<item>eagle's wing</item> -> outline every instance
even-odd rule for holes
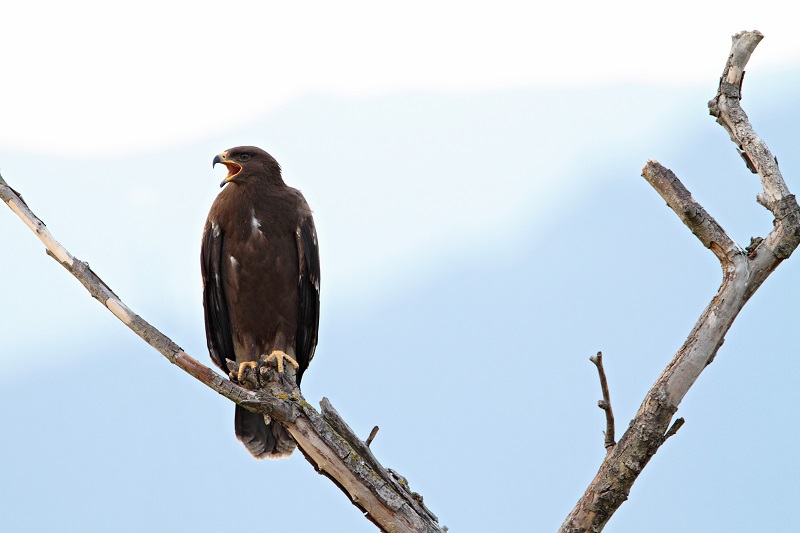
[[[203,283],[203,300],[205,315],[205,325],[207,342],[211,357],[215,364],[227,374],[226,359],[236,360],[233,343],[229,313],[224,292],[224,285],[222,279],[222,250],[225,236],[219,225],[210,221],[205,228],[203,236],[201,254],[201,267]]]
[[[299,279],[298,283],[299,307],[295,354],[299,367],[297,374],[297,382],[299,386],[303,373],[313,358],[318,336],[320,309],[320,267],[317,237],[313,220],[310,214],[301,220],[296,232],[297,247],[299,258]]]

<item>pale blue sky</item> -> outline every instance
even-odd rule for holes
[[[556,529],[598,468],[603,455],[599,384],[588,356],[603,349],[620,433],[720,282],[717,263],[638,175],[650,157],[670,167],[740,244],[769,231],[772,219],[754,200],[758,185],[704,105],[714,93],[733,31],[756,28],[766,33],[745,78],[745,109],[778,158],[790,188],[797,193],[800,161],[796,155],[800,46],[778,8],[740,17],[676,3],[668,14],[622,3],[586,19],[549,8],[408,8],[396,13],[347,4],[339,12],[257,9],[249,17],[239,4],[184,11],[172,3],[120,13],[79,3],[56,24],[18,6],[15,51],[5,68],[15,76],[1,105],[0,170],[71,253],[88,262],[129,306],[209,365],[203,329],[198,256],[202,225],[223,171],[211,168],[212,156],[231,146],[254,143],[270,151],[283,165],[287,182],[303,190],[315,212],[322,250],[323,304],[319,351],[304,380],[304,394],[313,403],[326,395],[361,436],[381,425],[374,447],[380,461],[404,474],[451,531],[551,531]],[[283,462],[255,462],[233,437],[232,405],[184,375],[130,333],[54,261],[12,212],[0,209],[3,294],[0,345],[0,530],[21,531],[131,531],[221,531],[270,516],[276,531],[375,531],[329,481],[315,474],[299,454]],[[606,531],[752,531],[785,528],[782,511],[794,504],[799,464],[793,459],[798,340],[794,334],[799,271],[794,259],[779,268],[739,317],[723,349],[680,408],[688,424],[655,457]],[[237,27],[253,28],[261,17],[272,31],[231,39]],[[241,70],[255,72],[252,83],[242,83]]]

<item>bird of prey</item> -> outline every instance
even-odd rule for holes
[[[222,163],[229,172],[220,185],[223,189],[212,205],[204,228],[201,256],[206,335],[211,358],[227,374],[226,358],[239,364],[238,380],[247,366],[253,368],[275,359],[281,378],[294,376],[298,385],[314,354],[318,336],[320,271],[317,238],[311,210],[300,192],[284,183],[278,162],[266,152],[256,147],[244,146],[229,149],[213,158],[213,164]],[[254,457],[277,459],[291,454],[296,445],[284,427],[266,417],[235,406],[235,434]],[[237,380],[237,373],[231,373],[231,379]]]

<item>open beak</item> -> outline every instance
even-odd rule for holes
[[[213,161],[212,168],[217,164],[220,163],[226,166],[228,170],[228,173],[224,180],[220,184],[221,187],[230,182],[241,172],[242,168],[238,163],[227,159],[227,152],[224,152],[214,157]]]

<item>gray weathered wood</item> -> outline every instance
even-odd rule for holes
[[[699,240],[716,255],[722,267],[723,281],[717,293],[705,309],[685,342],[653,385],[628,429],[617,444],[607,449],[607,455],[594,479],[560,528],[561,533],[600,532],[616,510],[626,499],[639,474],[666,439],[673,435],[683,422],[680,418],[669,428],[670,422],[680,403],[700,374],[714,358],[735,318],[749,299],[774,269],[795,250],[800,242],[800,208],[783,180],[776,161],[765,144],[755,133],[740,105],[741,85],[745,67],[756,46],[763,36],[756,31],[734,35],[731,52],[721,79],[717,96],[708,104],[711,112],[728,132],[751,170],[759,174],[764,191],[756,199],[776,216],[773,229],[764,240],[754,242],[747,250],[740,248],[692,196],[673,172],[654,161],[647,162],[642,174]]]

